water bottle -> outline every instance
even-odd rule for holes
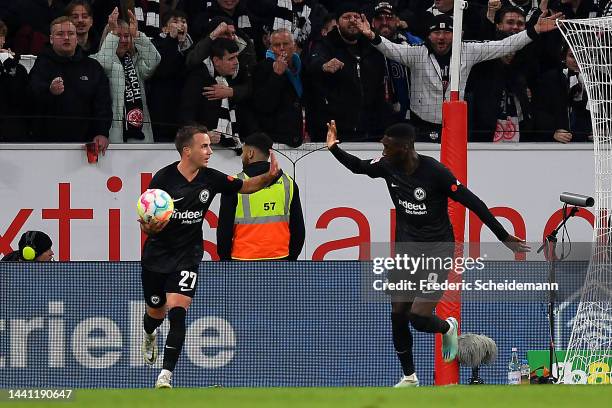
[[[530,368],[527,359],[522,359],[524,360],[521,360],[520,370],[521,374],[521,385],[529,385],[530,383]]]
[[[511,359],[508,365],[508,385],[520,385],[521,381],[521,368],[519,363],[518,354],[518,350],[515,346],[512,349]]]

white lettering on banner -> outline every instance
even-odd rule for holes
[[[101,317],[93,317],[84,320],[78,324],[74,330],[72,338],[72,349],[76,361],[86,368],[108,368],[116,364],[119,360],[122,353],[120,350],[112,351],[106,351],[99,356],[94,356],[93,351],[99,349],[121,349],[122,345],[122,338],[120,329],[112,319]],[[100,354],[99,350],[96,354]]]
[[[4,210],[0,214],[0,253],[4,254],[17,248],[20,235],[28,229],[44,230],[52,237],[56,258],[63,261],[74,260],[140,260],[141,234],[135,219],[135,202],[142,191],[147,188],[151,175],[161,168],[177,160],[171,145],[150,147],[125,145],[111,146],[105,158],[95,165],[89,164],[80,146],[32,150],[29,145],[11,147],[0,146],[0,162],[13,176],[0,182]],[[469,187],[487,204],[505,227],[516,234],[526,233],[528,241],[541,241],[545,229],[556,226],[562,204],[557,200],[561,191],[573,191],[593,196],[593,151],[570,146],[536,147],[520,144],[516,146],[493,146],[489,149],[470,149]],[[394,230],[394,213],[385,182],[350,173],[325,150],[308,155],[296,163],[295,174],[305,215],[306,243],[300,259],[330,260],[335,259],[356,259],[362,255],[359,244],[373,242],[389,242]],[[207,258],[216,256],[215,236],[219,199],[214,199],[208,214],[176,215],[183,223],[204,218],[204,246]],[[581,209],[577,217],[567,224],[574,242],[591,242],[593,213]],[[228,174],[236,174],[243,166],[231,151],[215,150],[209,166]],[[495,236],[470,213],[466,230],[466,241],[497,242]],[[344,149],[363,159],[380,156],[380,144],[365,144],[352,151],[351,144],[345,144]],[[416,146],[420,153],[437,158],[440,153],[428,146]],[[285,157],[279,157],[281,167],[288,172],[295,167]],[[542,167],[555,176],[543,182],[540,176]],[[329,174],[337,175],[338,180],[329,180]],[[512,173],[502,171],[512,167]]]
[[[228,364],[234,357],[236,344],[234,331],[231,325],[226,320],[216,317],[209,316],[197,319],[188,328],[186,334],[187,340],[185,346],[186,355],[193,364],[203,368],[213,369],[222,367]],[[215,350],[217,353],[210,355],[210,350]]]
[[[64,312],[64,306],[63,302],[54,301],[48,303],[48,312],[50,316],[49,323],[48,336],[49,352],[48,350],[49,362],[49,367],[56,368],[64,367],[65,363],[64,352],[66,346],[64,333],[65,331],[65,326],[64,321],[61,317]]]
[[[126,351],[130,367],[140,367],[144,365],[140,350],[142,339],[142,318],[146,304],[142,301],[129,301],[128,316],[129,327],[120,328],[119,324],[110,317],[92,316],[76,323],[72,332],[66,331],[66,322],[64,318],[64,301],[48,302],[49,320],[39,316],[31,319],[0,319],[0,336],[7,336],[10,340],[8,352],[10,357],[7,364],[5,357],[0,355],[0,368],[26,368],[32,366],[40,366],[42,359],[48,357],[48,368],[64,368],[66,364],[66,353],[72,353],[77,363],[86,368],[98,369],[111,367],[121,362]],[[197,319],[187,326],[184,352],[191,363],[201,368],[214,369],[223,367],[231,362],[235,356],[236,336],[232,325],[225,319],[214,316],[206,316]],[[158,338],[165,339],[170,328],[166,320],[158,330]],[[37,339],[46,338],[47,344],[34,348],[32,339],[35,335]],[[155,367],[162,368],[162,358],[156,362]],[[124,347],[123,338],[129,339],[126,343],[127,351]],[[70,348],[66,347],[66,339],[70,339]]]
[[[10,361],[11,367],[22,368],[27,366],[28,349],[29,337],[32,331],[44,328],[44,320],[40,317],[29,320],[16,319],[10,321],[10,353]]]

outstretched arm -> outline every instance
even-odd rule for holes
[[[422,51],[421,46],[414,46],[406,44],[396,44],[374,33],[365,15],[361,14],[361,20],[357,21],[358,28],[364,37],[370,40],[371,44],[387,58],[391,59],[404,65],[413,68],[415,63],[417,63]]]
[[[480,219],[496,236],[507,247],[514,252],[529,252],[530,248],[523,239],[519,238],[508,233],[498,220],[494,216],[483,201],[479,198],[465,186],[456,184],[457,186],[456,190],[450,194],[451,198],[465,206],[477,215]]]
[[[279,172],[279,168],[277,160],[275,156],[271,150],[270,153],[270,167],[268,172],[264,174],[244,180],[242,187],[239,191],[239,193],[248,194],[256,192],[270,185],[278,176]]]
[[[350,154],[341,149],[338,145],[340,143],[337,137],[337,129],[334,119],[331,122],[327,124],[328,129],[327,136],[327,146],[329,150],[339,162],[352,172],[355,174],[365,174],[373,178],[384,177],[385,173],[383,168],[378,161],[362,160],[357,157]]]

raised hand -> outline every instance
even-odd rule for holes
[[[372,41],[375,37],[375,33],[371,30],[371,28],[370,24],[365,15],[366,14],[361,14],[361,19],[356,21],[357,26],[362,34],[367,38]]]
[[[118,25],[117,21],[119,16],[119,11],[117,7],[115,7],[111,13],[108,18],[108,25],[110,32],[116,35],[117,35],[118,31]]]
[[[168,27],[169,28],[165,29],[170,37],[174,39],[176,39],[178,36],[178,25],[176,22],[172,22],[168,24]]]
[[[283,53],[283,54],[276,57],[276,59],[273,64],[273,68],[274,72],[278,75],[283,75],[287,69],[288,68],[288,64],[287,57],[286,53]]]
[[[488,1],[486,17],[491,23],[495,23],[495,20],[494,22],[496,12],[501,8],[502,4],[501,5],[501,0],[490,0]]]
[[[547,17],[546,15],[550,13],[550,11],[544,13],[539,17],[537,22],[534,27],[535,31],[538,33],[543,33],[551,31],[557,29],[556,20],[560,18],[564,18],[563,13],[559,12],[553,14]]]
[[[138,28],[138,24],[137,20],[135,16],[131,10],[128,10],[129,24],[130,36],[131,34],[132,38],[137,38],[139,35]]]
[[[208,134],[209,138],[210,138],[211,144],[218,144],[221,140],[221,133],[220,133],[217,131],[213,130],[209,130],[207,134]]]
[[[229,26],[226,22],[222,22],[213,30],[209,36],[213,40],[220,37],[227,37],[230,39],[234,40],[235,38],[235,30],[233,26]]]
[[[270,167],[268,173],[272,178],[274,178],[278,175],[279,171],[279,165],[277,160],[272,150],[270,148]]]
[[[326,141],[328,150],[329,149],[331,149],[334,145],[339,143],[338,139],[337,138],[337,131],[336,124],[334,120],[331,120],[327,125],[328,130],[327,133],[327,139]]]

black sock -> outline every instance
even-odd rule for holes
[[[145,312],[144,316],[143,317],[143,326],[146,333],[151,334],[163,323],[164,319],[157,319],[150,316]]]
[[[412,351],[413,341],[409,326],[409,321],[404,313],[392,313],[391,317],[393,341],[396,352],[401,364],[404,375],[408,376],[413,374],[415,370]]]
[[[185,331],[186,309],[179,307],[175,307],[168,311],[168,317],[170,324],[170,329],[166,341],[163,360],[163,368],[170,371],[173,371],[180,355],[185,339]]]
[[[411,313],[410,316],[410,321],[415,329],[421,332],[432,333],[439,333],[443,334],[447,333],[450,328],[449,323],[443,320],[436,315],[427,316],[427,317]]]

